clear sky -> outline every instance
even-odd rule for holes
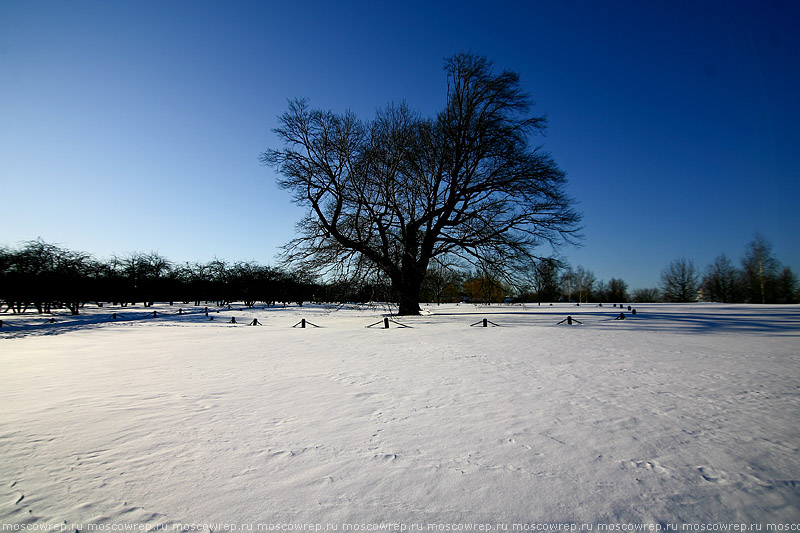
[[[113,254],[156,251],[174,261],[243,260],[273,264],[280,245],[291,239],[301,212],[274,183],[275,171],[258,163],[261,151],[280,146],[272,131],[289,98],[306,97],[314,107],[339,111],[351,109],[366,120],[387,103],[403,101],[427,116],[443,107],[446,87],[443,59],[458,51],[472,51],[492,58],[497,68],[515,70],[549,122],[548,135],[538,140],[568,174],[570,190],[584,215],[584,246],[561,250],[573,266],[584,265],[601,279],[622,278],[633,288],[654,286],[667,263],[684,255],[702,268],[723,252],[737,263],[756,230],[773,242],[775,255],[800,275],[800,31],[800,3],[792,0],[623,2],[571,1],[318,1],[42,1],[0,0],[0,244],[13,246],[36,237],[106,259]]]

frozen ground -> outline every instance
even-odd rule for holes
[[[375,524],[530,524],[534,522],[644,524],[799,523],[800,511],[800,306],[642,305],[625,321],[614,320],[620,308],[560,306],[431,306],[429,315],[401,320],[411,328],[365,328],[382,319],[383,308],[224,309],[211,321],[198,308],[157,305],[158,317],[143,308],[92,308],[79,317],[58,316],[54,324],[37,315],[0,317],[0,524],[43,528],[61,526],[82,531],[137,523],[143,527],[208,524],[218,532],[224,523],[257,528],[266,524],[356,525],[364,529]],[[291,328],[302,318],[323,327]],[[583,325],[555,325],[571,314]],[[469,327],[485,318],[503,327]],[[263,326],[246,326],[255,317]]]

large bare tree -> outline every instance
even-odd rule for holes
[[[432,257],[452,256],[505,274],[534,259],[537,246],[573,242],[580,217],[572,208],[573,201],[564,191],[565,175],[548,154],[530,143],[532,134],[544,131],[544,117],[528,115],[533,102],[520,86],[518,74],[506,71],[496,73],[487,58],[459,53],[446,61],[447,84],[446,107],[433,119],[422,118],[403,105],[390,105],[366,123],[349,112],[343,114],[311,109],[304,100],[292,100],[276,131],[285,146],[262,153],[262,161],[279,169],[279,185],[292,192],[294,201],[309,210],[299,225],[299,236],[286,246],[287,259],[316,271],[360,276],[378,270],[387,275],[398,298],[400,315],[419,314],[419,291]]]

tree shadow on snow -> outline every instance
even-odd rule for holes
[[[498,322],[511,326],[556,325],[569,315],[588,326],[612,325],[632,330],[653,331],[663,332],[668,331],[691,333],[743,333],[792,336],[800,336],[800,306],[754,306],[750,307],[728,306],[712,307],[687,304],[671,306],[656,305],[650,306],[638,306],[635,315],[625,307],[582,308],[574,307],[555,307],[512,310],[487,307],[463,312],[433,312],[433,317],[486,317]],[[621,312],[626,316],[624,320],[619,319]]]
[[[689,311],[681,313],[667,312],[647,312],[636,316],[642,321],[637,323],[637,329],[644,329],[660,331],[671,329],[678,331],[713,333],[746,333],[789,336],[800,336],[800,310],[794,307],[794,312],[760,308],[749,312],[727,312],[717,313],[710,311]]]
[[[71,332],[95,329],[117,325],[127,325],[153,323],[165,325],[180,325],[180,323],[195,323],[208,321],[203,312],[195,311],[182,313],[158,311],[155,317],[153,311],[131,310],[116,311],[116,318],[112,317],[112,312],[101,314],[97,313],[73,316],[67,315],[33,315],[27,316],[11,315],[13,320],[3,320],[3,326],[0,330],[0,339],[7,338],[18,338],[30,336],[57,335]]]

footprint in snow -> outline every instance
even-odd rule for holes
[[[718,483],[723,484],[728,482],[728,474],[723,470],[708,466],[701,466],[697,468],[697,469],[701,476],[707,481],[714,483]]]
[[[670,471],[661,465],[656,461],[642,461],[633,460],[629,461],[623,462],[623,464],[629,467],[643,469],[652,471],[658,474],[666,474]]]
[[[517,444],[517,442],[515,438],[509,438],[504,440],[504,442],[508,444],[514,445],[518,445],[530,451],[532,451],[532,447],[530,445],[522,443],[523,444]]]

